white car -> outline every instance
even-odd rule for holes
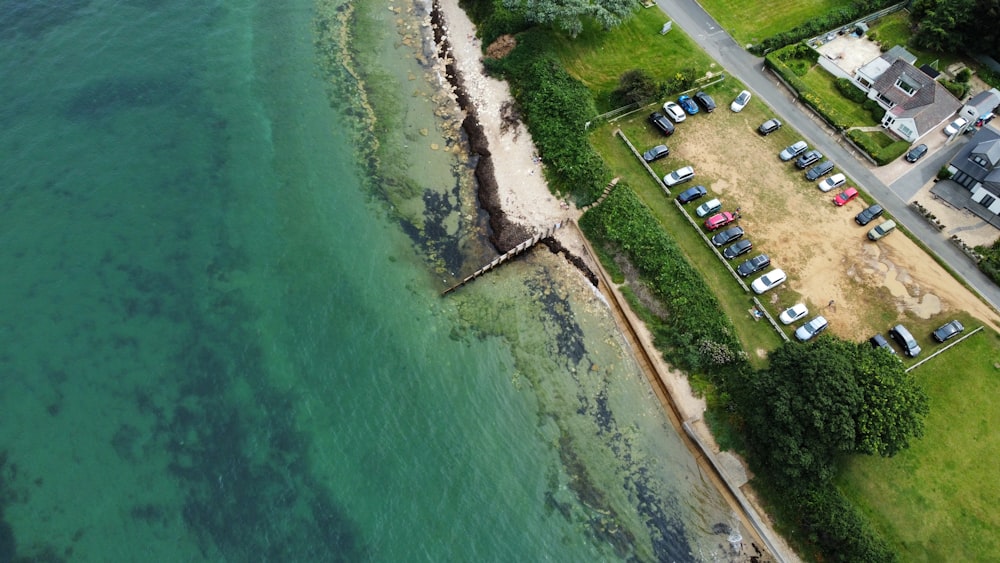
[[[828,192],[833,189],[841,186],[846,183],[846,176],[842,173],[838,173],[817,183],[819,189],[823,192]]]
[[[667,187],[672,187],[674,186],[690,180],[694,177],[695,173],[693,167],[690,166],[686,166],[670,173],[664,176],[663,180]]]
[[[828,322],[823,316],[817,316],[800,327],[795,332],[795,336],[799,341],[804,342],[809,340],[824,330],[828,327]]]
[[[742,111],[749,102],[752,96],[750,92],[744,89],[731,104],[730,108],[734,112],[738,112]]]
[[[779,153],[780,160],[787,161],[792,159],[803,153],[807,150],[808,146],[806,142],[801,140],[787,147]],[[805,166],[799,167],[804,168]]]
[[[696,214],[700,217],[705,217],[721,210],[722,205],[719,199],[713,199],[702,204],[696,208]]]
[[[958,117],[946,126],[943,131],[945,135],[951,136],[957,133],[969,123],[965,118]]]
[[[780,269],[774,269],[754,281],[751,285],[751,287],[755,293],[762,294],[776,287],[785,281],[787,277],[784,271]]]
[[[679,105],[671,101],[667,101],[663,106],[664,113],[670,117],[676,124],[682,122],[686,119],[686,115],[684,111]]]
[[[807,308],[804,304],[800,303],[790,307],[779,314],[779,320],[786,325],[793,323],[805,317],[809,313]]]

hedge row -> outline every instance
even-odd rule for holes
[[[572,193],[578,204],[590,203],[598,197],[611,177],[611,172],[590,143],[586,128],[587,121],[597,113],[590,91],[580,82],[567,73],[553,51],[544,31],[534,29],[518,35],[516,48],[503,59],[484,59],[485,69],[507,81],[541,156],[545,160],[547,179],[559,193]]]
[[[825,104],[822,97],[817,94],[801,80],[792,65],[801,60],[803,47],[808,50],[811,55],[815,58],[815,51],[802,44],[797,44],[769,53],[765,58],[766,64],[783,78],[798,94],[800,100],[815,110],[839,131],[842,131],[851,125],[850,121],[837,110]]]
[[[868,132],[857,130],[851,130],[847,132],[848,137],[873,158],[879,166],[887,164],[895,160],[907,151],[910,146],[909,142],[901,140],[892,141],[886,134],[879,131],[875,132],[890,141],[889,143],[884,146],[876,140],[876,136]]]
[[[624,253],[669,312],[660,329],[654,329],[658,344],[666,344],[665,353],[673,363],[691,373],[700,372],[709,375],[716,385],[722,385],[723,368],[745,365],[744,355],[729,319],[697,270],[693,268],[675,242],[660,227],[656,217],[627,186],[620,184],[601,204],[587,211],[578,223],[590,239],[602,246],[618,249]]]
[[[790,30],[776,34],[750,47],[749,51],[759,56],[794,43],[817,36],[823,33],[834,30],[861,18],[867,15],[895,4],[898,0],[859,0],[848,6],[838,7],[812,19]]]

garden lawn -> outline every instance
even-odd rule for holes
[[[799,77],[808,88],[821,98],[823,103],[830,107],[845,119],[846,124],[851,127],[875,126],[879,124],[872,116],[870,112],[857,103],[843,96],[835,85],[836,77],[817,64],[812,67],[804,76]]]
[[[893,459],[861,457],[853,458],[838,479],[838,484],[848,497],[861,508],[894,546],[904,561],[995,561],[1000,550],[1000,489],[997,485],[997,454],[1000,450],[1000,410],[995,407],[1000,376],[1000,336],[985,329],[912,372],[927,392],[931,410],[926,422],[925,436]],[[925,354],[934,349],[925,347]]]
[[[934,66],[939,70],[943,70],[953,63],[962,60],[953,54],[942,54],[922,50],[912,45],[910,41],[912,35],[910,29],[912,24],[909,18],[909,12],[899,11],[879,19],[869,30],[869,37],[874,37],[883,49],[887,50],[897,45],[903,46],[917,58],[916,67],[937,62]]]
[[[556,35],[554,40],[557,53],[569,73],[584,83],[593,93],[598,110],[603,112],[611,110],[609,95],[618,86],[621,75],[629,70],[641,69],[657,81],[665,81],[683,69],[694,68],[698,77],[720,68],[690,38],[685,32],[677,28],[665,35],[660,35],[660,31],[667,18],[659,8],[641,9],[632,19],[608,32],[593,23],[586,26],[584,32],[574,39],[564,35]]]
[[[811,19],[838,7],[849,6],[852,2],[848,0],[772,0],[765,2],[757,0],[702,0],[700,3],[740,45],[755,44],[780,32],[787,31]]]

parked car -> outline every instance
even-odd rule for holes
[[[843,191],[833,198],[833,201],[836,206],[843,206],[850,202],[858,196],[858,190],[853,187],[849,187]]]
[[[885,337],[880,334],[876,334],[869,339],[869,342],[873,348],[878,349],[880,348],[886,350],[890,353],[894,355],[897,353],[895,351],[888,342]]]
[[[737,273],[742,277],[746,277],[757,272],[770,265],[770,260],[769,256],[765,254],[761,254],[745,261],[737,267]]]
[[[782,150],[779,154],[779,158],[783,161],[787,161],[792,159],[806,151],[808,148],[807,142],[800,140]]]
[[[744,236],[744,230],[740,226],[735,226],[720,232],[713,236],[711,240],[714,246],[719,247],[723,246],[741,238]]]
[[[682,204],[685,204],[700,198],[706,195],[707,191],[705,187],[701,185],[697,185],[684,191],[677,196],[677,201]]]
[[[752,248],[752,242],[748,239],[742,239],[726,248],[722,253],[726,259],[731,260],[750,251]]]
[[[700,205],[696,209],[696,213],[698,217],[704,217],[719,211],[723,207],[719,199],[712,199]]]
[[[664,182],[668,187],[672,187],[690,180],[694,177],[695,173],[693,167],[689,166],[686,166],[670,173],[663,177]]]
[[[893,231],[896,227],[895,221],[891,220],[887,220],[872,228],[867,234],[868,238],[873,241],[877,241]]]
[[[687,114],[692,115],[697,114],[699,111],[697,104],[687,95],[682,95],[678,98],[678,102]]]
[[[966,126],[968,122],[964,117],[958,117],[950,123],[944,128],[944,134],[949,136],[953,136]]]
[[[841,186],[846,183],[846,177],[843,173],[838,173],[817,183],[819,189],[824,192],[828,192],[833,189]]]
[[[800,327],[795,331],[795,335],[798,340],[802,342],[808,341],[823,331],[828,327],[828,321],[822,316],[817,316]]]
[[[713,112],[716,108],[716,104],[711,96],[701,90],[694,95],[694,99],[699,106],[707,113]]]
[[[796,167],[800,169],[804,169],[814,163],[819,161],[824,156],[817,150],[810,150],[799,157],[795,163]],[[832,169],[833,166],[831,162],[828,168]]]
[[[758,132],[762,135],[766,136],[778,130],[782,125],[782,123],[777,118],[773,118],[766,121],[758,127]]]
[[[875,204],[868,207],[856,215],[855,220],[859,225],[864,226],[866,225],[876,218],[880,217],[884,211],[881,205]]]
[[[776,287],[785,281],[787,277],[784,271],[780,269],[774,269],[755,280],[751,285],[751,287],[755,293],[762,294]]]
[[[902,349],[905,355],[912,358],[917,356],[921,351],[920,347],[907,329],[903,325],[899,324],[889,330],[889,334],[899,345]]]
[[[805,178],[810,181],[814,181],[827,174],[833,171],[834,165],[831,161],[827,160],[810,168],[805,174]]]
[[[965,330],[963,324],[957,320],[953,320],[933,331],[932,336],[937,342],[944,342]]]
[[[676,123],[681,123],[686,119],[686,115],[681,107],[672,101],[667,101],[663,106],[664,113]]]
[[[643,153],[643,158],[648,164],[669,155],[669,149],[666,145],[662,144],[651,148]]]
[[[672,122],[660,112],[653,112],[649,117],[649,121],[659,130],[665,135],[669,136],[673,133],[675,128]]]
[[[704,223],[705,228],[710,231],[716,230],[736,220],[736,218],[734,214],[730,212],[722,212],[708,218]]]
[[[746,90],[742,90],[736,98],[731,104],[730,109],[734,112],[739,112],[744,109],[751,99],[751,93]]]
[[[914,163],[921,158],[928,152],[928,148],[926,144],[921,144],[908,151],[905,157],[906,160],[911,163]]]
[[[791,324],[805,317],[808,313],[808,309],[806,305],[801,303],[798,303],[786,309],[779,314],[779,320],[786,325]]]

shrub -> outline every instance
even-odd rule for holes
[[[940,83],[959,100],[963,99],[969,92],[972,86],[966,82],[964,83],[959,81],[941,80]]]
[[[972,74],[969,68],[964,68],[958,73],[956,77],[956,81],[962,83],[967,83],[970,81]]]
[[[936,176],[940,180],[944,180],[952,178],[952,173],[947,166],[942,166],[939,170]]]
[[[847,134],[849,138],[853,141],[873,159],[880,166],[891,162],[906,152],[910,146],[910,142],[899,140],[893,140],[893,138],[880,131],[868,132],[857,130],[850,130]]]
[[[877,101],[867,97],[863,103],[863,108],[869,111],[870,114],[876,122],[880,122],[885,114],[886,110],[879,105]]]
[[[998,240],[988,247],[984,246],[976,246],[973,250],[982,257],[978,264],[979,268],[996,283],[1000,283],[1000,240]]]
[[[502,0],[462,0],[461,5],[469,14],[472,19],[476,22],[477,32],[484,45],[490,45],[500,36],[508,34],[515,34],[529,28],[530,24],[524,16],[507,8]]]
[[[848,99],[857,103],[862,104],[868,99],[866,93],[856,87],[851,80],[844,78],[836,78],[835,83],[836,87],[841,94]]]
[[[651,76],[641,69],[628,70],[620,76],[618,88],[611,92],[610,97],[611,104],[618,107],[636,103],[641,103],[661,96],[664,90],[663,86],[655,81]]]

